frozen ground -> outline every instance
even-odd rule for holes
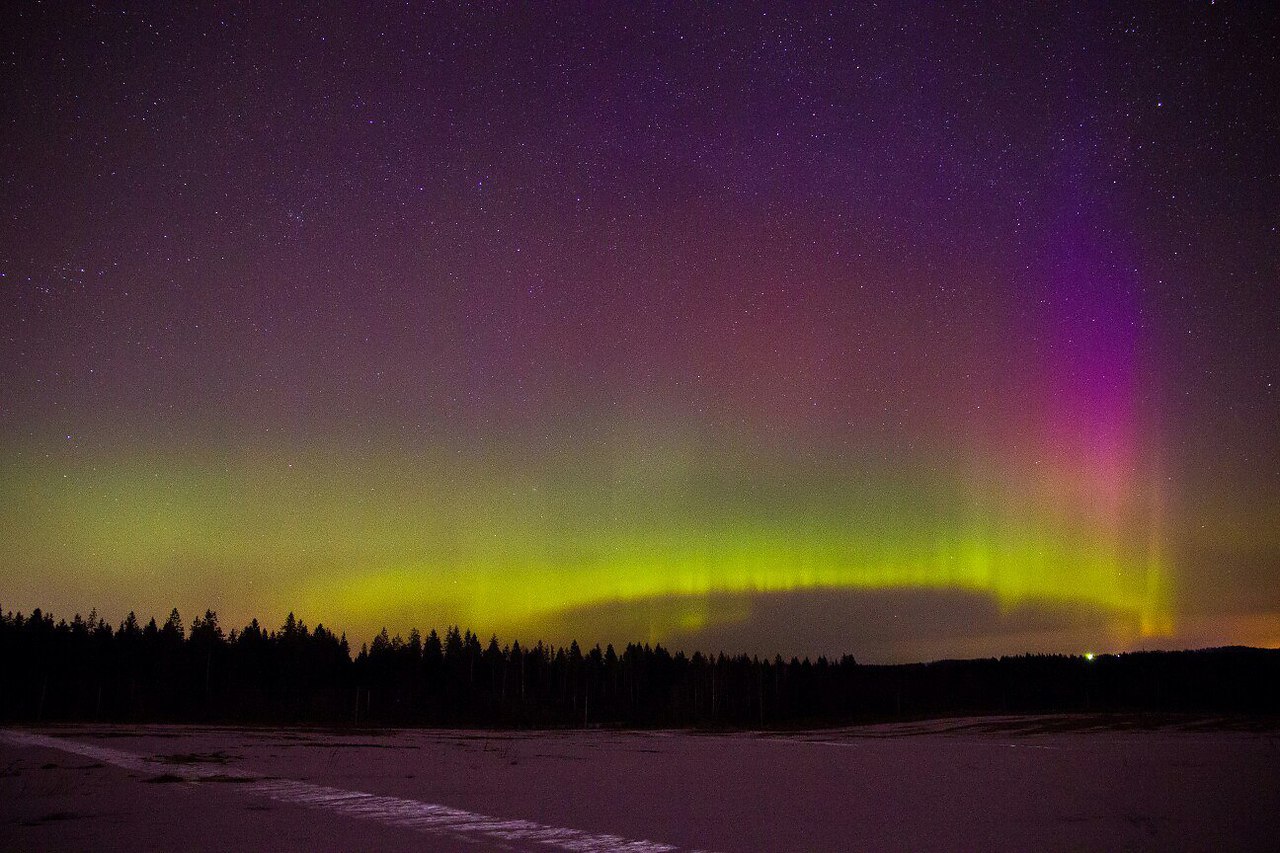
[[[1263,725],[1244,729],[1203,721],[1136,730],[1089,718],[988,718],[784,734],[733,734],[580,732],[352,731],[166,727],[88,726],[0,730],[0,850],[371,850],[688,851],[961,850],[1280,850],[1280,732]]]

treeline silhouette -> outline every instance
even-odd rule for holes
[[[132,613],[114,629],[96,614],[59,621],[38,609],[27,615],[0,612],[0,717],[9,722],[112,721],[487,726],[786,727],[959,714],[1107,711],[1139,711],[1274,714],[1280,711],[1280,651],[1236,647],[1196,651],[1132,653],[1094,657],[1036,655],[902,665],[860,665],[851,657],[812,660],[673,653],[658,645],[629,644],[623,650],[500,643],[458,628],[392,637],[384,630],[353,657],[346,639],[317,624],[313,630],[291,613],[279,629],[265,630],[257,621],[226,634],[212,610],[195,619],[187,631],[176,609],[163,624],[141,624]]]

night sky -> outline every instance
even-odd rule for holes
[[[353,637],[459,623],[505,638],[629,642],[782,654],[852,653],[864,660],[1280,642],[1280,16],[1270,2],[1156,4],[881,4],[877,6],[555,4],[483,9],[371,3],[6,3],[0,27],[0,602],[5,609],[195,615],[212,606],[230,627],[295,611]]]

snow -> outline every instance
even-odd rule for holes
[[[221,728],[182,726],[80,726],[0,731],[0,849],[263,850],[538,850],[617,851],[1018,850],[1248,850],[1272,848],[1280,826],[1280,749],[1276,730],[1235,730],[1211,721],[1153,729],[1118,730],[1116,718],[1032,718],[953,720],[789,733],[386,731]]]

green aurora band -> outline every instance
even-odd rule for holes
[[[642,452],[635,441],[609,445],[616,450],[541,453],[516,448],[378,455],[341,448],[304,454],[269,451],[192,455],[160,452],[98,458],[20,450],[5,459],[3,525],[15,569],[72,598],[92,598],[108,588],[128,602],[190,599],[192,589],[241,608],[291,609],[349,629],[459,623],[509,635],[599,604],[677,598],[705,604],[714,596],[820,589],[937,589],[985,593],[1004,610],[1028,604],[1093,609],[1131,626],[1130,637],[1160,635],[1172,630],[1168,566],[1161,539],[1160,495],[1131,485],[1100,509],[1087,480],[1062,470],[1036,477],[990,464],[903,467],[862,460],[805,462],[753,449],[717,449],[669,440]],[[703,606],[682,626],[691,629],[738,616]]]

